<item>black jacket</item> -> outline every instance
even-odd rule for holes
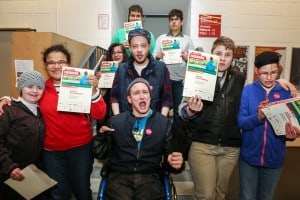
[[[12,106],[3,106],[4,112],[0,117],[0,177],[2,181],[8,178],[12,170],[18,167],[22,169],[23,168],[30,164],[36,164],[39,168],[42,161],[42,155],[44,139],[45,129],[44,122],[39,112],[37,117],[23,104],[24,103],[12,101]]]
[[[114,128],[115,132],[100,133],[93,139],[94,151],[97,145],[99,149],[103,152],[96,157],[99,159],[104,159],[109,156],[109,159],[107,163],[107,167],[108,171],[122,172],[127,173],[134,173],[147,174],[159,172],[162,170],[172,172],[177,172],[177,170],[171,168],[166,161],[168,155],[172,152],[176,151],[176,147],[174,145],[172,135],[172,124],[170,120],[159,113],[154,111],[147,121],[145,130],[140,149],[137,148],[137,143],[132,133],[133,126],[136,119],[129,111],[127,111],[115,116],[110,119],[110,127]],[[162,158],[166,159],[163,162]]]
[[[216,89],[213,102],[203,101],[204,103],[203,111],[197,114],[197,117],[190,120],[188,124],[192,134],[192,140],[195,141],[215,145],[233,147],[239,147],[241,143],[240,131],[237,124],[237,118],[239,109],[241,94],[245,81],[245,77],[242,73],[229,69],[225,78],[225,82],[220,92]]]

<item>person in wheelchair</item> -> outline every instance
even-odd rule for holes
[[[129,84],[127,89],[128,95],[128,101],[131,106],[131,111],[126,111],[111,118],[109,123],[109,127],[103,126],[93,141],[93,151],[96,158],[101,159],[108,159],[105,165],[105,169],[107,179],[106,188],[104,193],[105,199],[117,199],[130,200],[134,199],[139,200],[157,200],[165,198],[165,190],[160,178],[160,172],[179,173],[184,169],[184,163],[182,153],[175,150],[175,146],[172,137],[172,122],[166,117],[150,108],[151,94],[150,86],[148,81],[142,78],[137,78]]]

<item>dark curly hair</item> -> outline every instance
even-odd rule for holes
[[[64,54],[67,58],[67,61],[69,65],[71,62],[71,54],[63,44],[57,44],[52,46],[51,46],[48,48],[44,50],[46,51],[42,52],[43,57],[43,61],[46,65],[48,55],[53,52],[60,52]]]
[[[112,58],[112,54],[115,47],[120,46],[122,50],[123,54],[123,58],[124,58],[122,62],[126,60],[127,58],[127,56],[124,45],[123,45],[120,43],[112,43],[109,47],[107,53],[106,59],[107,61],[111,61],[113,60]]]

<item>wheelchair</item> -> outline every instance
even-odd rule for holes
[[[173,181],[173,178],[169,175],[171,174],[163,174],[162,177],[162,182],[164,186],[165,192],[165,199],[168,200],[177,200],[177,194],[175,185]],[[107,178],[106,176],[102,176],[102,178],[99,187],[98,193],[97,200],[105,200],[104,192],[106,187],[107,182]]]

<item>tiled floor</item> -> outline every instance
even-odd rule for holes
[[[192,200],[193,186],[193,185],[189,171],[189,169],[188,165],[185,166],[187,166],[185,171],[180,174],[176,175],[172,175],[175,184],[178,197],[178,200]],[[102,165],[102,163],[95,159],[93,171],[91,177],[91,186],[93,194],[93,199],[96,200],[101,177],[100,176],[100,172]]]

